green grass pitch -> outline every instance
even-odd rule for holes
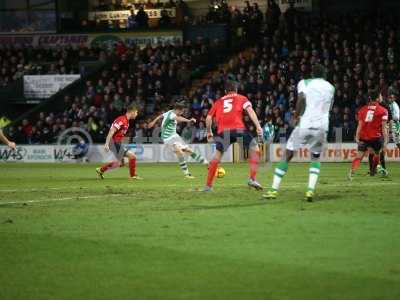
[[[330,299],[391,300],[400,299],[400,164],[389,164],[390,179],[375,178],[359,175],[350,183],[345,179],[349,164],[322,164],[321,175],[316,201],[312,203],[302,203],[308,176],[308,164],[292,164],[283,182],[279,199],[272,201],[261,201],[261,193],[246,188],[247,164],[224,164],[227,174],[225,178],[216,180],[215,191],[209,194],[196,193],[191,190],[203,186],[206,168],[199,165],[189,166],[196,177],[193,181],[184,180],[176,164],[138,164],[138,170],[144,181],[131,181],[127,179],[128,170],[124,168],[107,174],[104,182],[95,178],[94,165],[66,165],[0,164],[0,300],[39,299],[231,299],[292,299],[299,300]],[[270,184],[272,175],[271,167],[261,167],[258,179],[266,186]],[[367,172],[364,164],[359,174]]]

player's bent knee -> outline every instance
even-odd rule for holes
[[[184,152],[179,147],[175,147],[174,149],[174,153],[179,156],[183,156]]]
[[[192,154],[193,152],[194,151],[190,148],[186,148],[182,149],[182,151],[187,153]]]
[[[136,159],[136,156],[133,152],[129,151],[127,153],[126,151],[126,156],[130,159]]]

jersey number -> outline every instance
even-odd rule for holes
[[[226,99],[228,100],[224,100],[224,113],[228,113],[232,110],[233,106],[232,104],[233,100],[234,99]]]
[[[374,115],[375,111],[373,110],[368,110],[365,118],[365,122],[372,122]]]

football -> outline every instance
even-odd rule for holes
[[[218,167],[216,171],[216,177],[219,178],[223,178],[225,176],[226,172],[224,168],[220,167]]]

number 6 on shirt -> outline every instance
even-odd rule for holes
[[[375,110],[368,110],[368,111],[365,118],[365,122],[372,122],[372,121],[374,117]]]

